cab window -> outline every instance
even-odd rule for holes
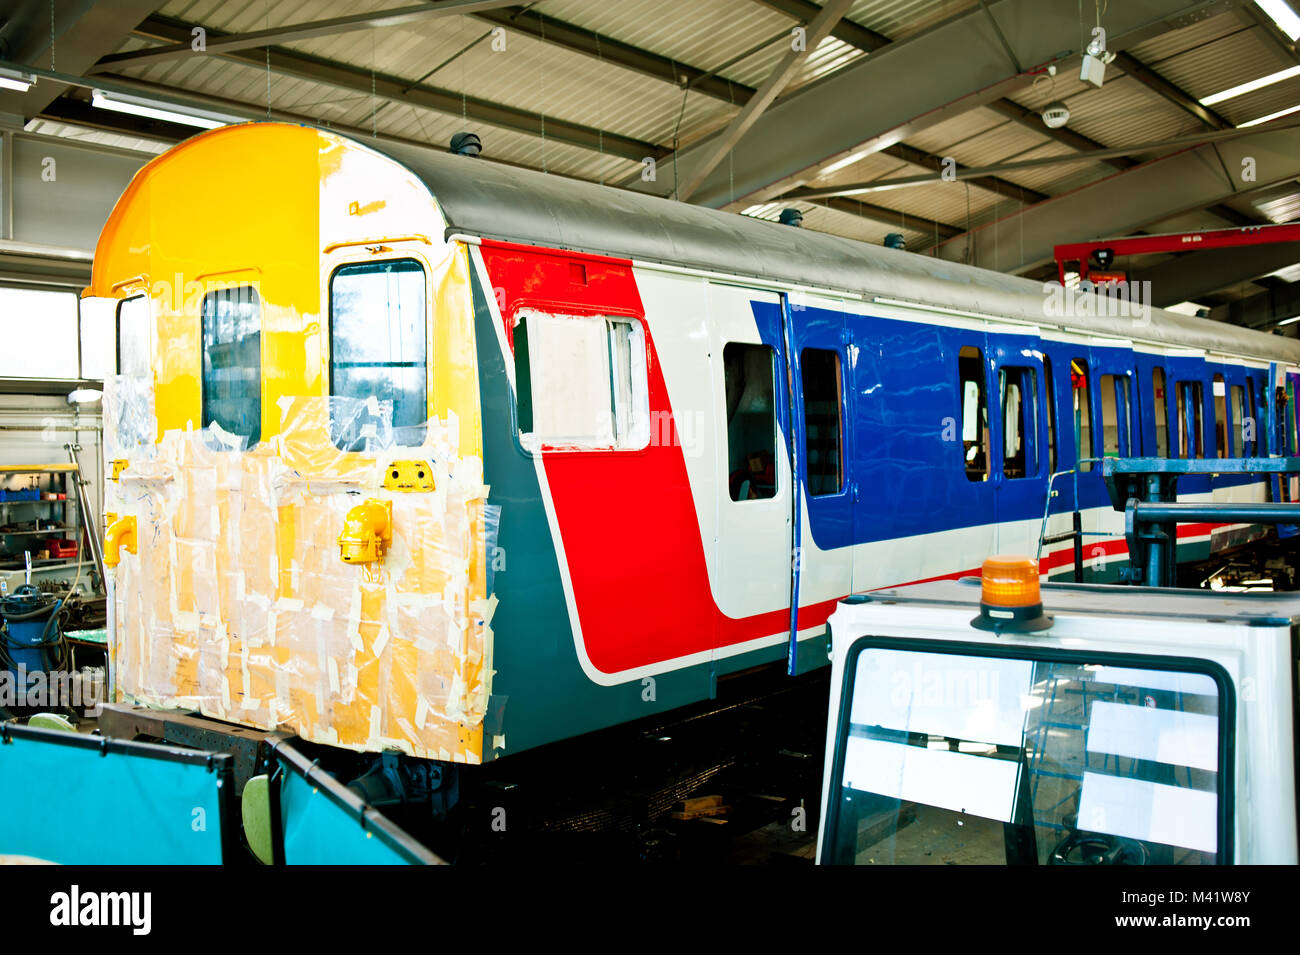
[[[420,263],[410,258],[342,265],[333,274],[330,284],[330,395],[391,402],[394,439],[403,446],[423,443],[427,417],[428,343],[425,273]],[[359,431],[356,416],[350,416],[347,423],[340,421],[333,425],[335,445],[347,450],[360,450],[365,438]]]
[[[151,375],[151,328],[149,300],[146,296],[137,296],[120,301],[117,311],[118,364],[119,374],[135,377],[146,377]]]
[[[201,306],[202,346],[202,383],[201,406],[203,428],[215,424],[228,433],[246,437],[250,448],[260,440],[261,416],[261,326],[260,299],[256,290],[248,285],[206,293]]]

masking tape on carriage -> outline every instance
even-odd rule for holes
[[[352,413],[374,415],[375,407],[348,399],[305,396],[280,400],[281,432],[251,449],[225,432],[169,431],[155,446],[142,438],[152,429],[152,394],[132,379],[106,381],[106,406],[116,413],[110,446],[131,465],[109,490],[108,508],[138,517],[140,551],[116,568],[116,652],[123,699],[153,706],[193,708],[210,717],[259,728],[292,731],[307,740],[369,752],[395,748],[412,755],[478,763],[482,754],[482,722],[491,688],[491,614],[496,602],[486,594],[488,526],[481,459],[460,456],[452,439],[459,423],[431,419],[420,447],[397,449],[391,442],[391,411],[383,407],[364,452],[341,451],[331,439],[331,427]],[[336,539],[348,510],[367,495],[393,501],[390,557],[373,565],[354,566],[340,561]],[[387,459],[398,457],[431,461],[437,489],[416,495],[386,492],[381,485]]]

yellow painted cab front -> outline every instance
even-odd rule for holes
[[[222,128],[194,137],[151,162],[136,176],[100,235],[90,295],[117,299],[119,373],[105,388],[105,457],[114,464],[104,506],[120,521],[135,519],[134,549],[122,546],[112,576],[111,672],[116,699],[192,710],[233,723],[291,731],[308,740],[367,751],[397,750],[417,756],[477,763],[482,755],[482,718],[491,689],[491,611],[485,588],[485,527],[477,380],[466,248],[444,239],[444,219],[425,185],[405,167],[353,141],[307,127],[261,123]]]

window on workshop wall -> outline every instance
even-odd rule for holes
[[[40,379],[76,379],[81,377],[79,354],[79,298],[74,292],[6,287],[0,287],[0,315],[4,320],[4,341],[0,353],[0,377]]]

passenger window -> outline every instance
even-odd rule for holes
[[[1102,375],[1100,385],[1100,393],[1103,428],[1103,455],[1111,457],[1129,455],[1128,412],[1128,381],[1126,376],[1118,375]]]
[[[1300,442],[1297,442],[1296,425],[1296,389],[1295,382],[1288,377],[1286,394],[1287,398],[1283,411],[1286,416],[1286,433],[1291,440],[1287,447],[1293,453],[1300,449]]]
[[[723,353],[728,445],[729,492],[733,501],[773,498],[776,493],[776,424],[774,394],[774,352],[766,345],[727,343]]]
[[[1231,443],[1229,450],[1229,456],[1234,457],[1248,456],[1246,439],[1248,431],[1244,386],[1234,384],[1231,388],[1231,403],[1232,425],[1228,430]]]
[[[203,298],[201,308],[202,342],[202,427],[215,423],[228,433],[247,437],[250,448],[260,440],[261,412],[261,329],[260,300],[256,290],[249,285],[207,293]]]
[[[332,276],[330,286],[330,394],[361,399],[373,398],[392,402],[392,423],[396,440],[405,446],[423,443],[428,403],[427,376],[427,333],[425,275],[420,263],[412,259],[399,259],[340,266]],[[364,424],[355,422],[348,429],[357,433],[342,433],[342,425],[333,425],[335,445],[346,450],[360,450],[364,443]]]
[[[1203,405],[1203,394],[1201,382],[1179,382],[1177,386],[1179,434],[1179,458],[1204,458],[1202,409]]]
[[[801,351],[800,360],[803,393],[806,458],[805,466],[809,493],[814,496],[839,493],[843,487],[842,412],[843,402],[840,359],[837,351],[808,348]]]
[[[1044,355],[1043,362],[1046,393],[1046,407],[1049,462],[1049,475],[1057,472],[1057,458],[1055,428],[1055,396],[1054,383],[1051,360]]]
[[[1083,359],[1073,359],[1071,365],[1071,377],[1076,443],[1076,467],[1081,472],[1090,472],[1093,464],[1084,460],[1094,457],[1090,412],[1089,378],[1088,363]]]
[[[639,323],[624,319],[521,312],[513,329],[518,424],[521,443],[527,450],[553,449],[637,449],[648,445],[649,417],[644,334]]]
[[[1228,442],[1227,402],[1226,385],[1223,375],[1215,374],[1212,380],[1212,391],[1214,399],[1216,446],[1216,456],[1220,458],[1230,457]]]
[[[1248,404],[1248,417],[1243,419],[1242,432],[1247,444],[1247,454],[1251,456],[1263,456],[1268,455],[1266,433],[1266,429],[1263,425],[1266,418],[1266,412],[1262,405],[1262,389],[1257,390],[1255,378],[1248,376],[1246,381]]]
[[[962,437],[965,472],[968,480],[975,482],[985,481],[988,477],[988,418],[983,359],[981,351],[973,346],[963,346],[959,353],[959,378],[961,405]]]
[[[1037,417],[1036,376],[1032,368],[1007,367],[999,371],[999,385],[1003,424],[1003,475],[1008,478],[1019,478],[1038,475],[1037,453],[1034,429]]]
[[[137,377],[151,377],[152,355],[151,343],[152,339],[149,300],[146,296],[141,295],[123,300],[119,303],[117,311],[118,341],[118,366],[122,375]]]
[[[1165,371],[1161,368],[1155,368],[1152,373],[1153,403],[1155,419],[1156,452],[1158,457],[1165,458],[1169,457],[1168,418]]]

